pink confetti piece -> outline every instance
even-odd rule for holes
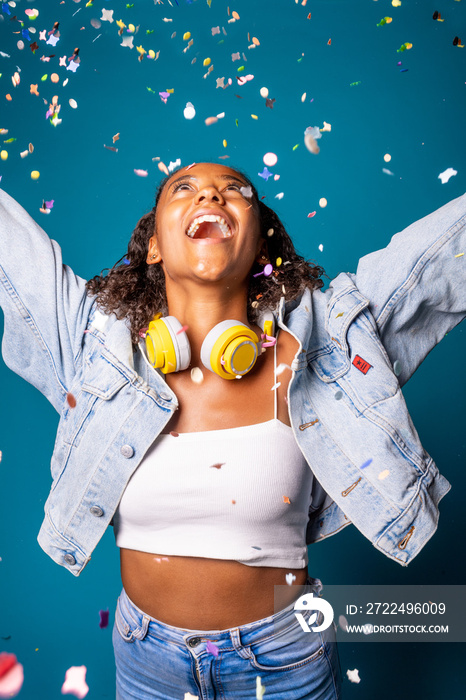
[[[70,667],[66,672],[65,681],[61,689],[61,694],[72,694],[79,698],[83,698],[87,695],[89,688],[85,680],[87,668],[84,665],[79,667]]]
[[[134,169],[134,172],[137,176],[142,177],[147,177],[148,175],[148,171],[139,169]]]
[[[187,331],[189,327],[188,325],[185,325],[181,327],[176,333],[178,335],[182,333]]]
[[[10,698],[15,696],[20,692],[24,679],[24,673],[23,666],[17,662],[16,657],[12,654],[2,653],[0,655],[0,659],[3,657],[6,670],[2,674],[0,671],[0,698]],[[13,665],[11,665],[12,661],[8,657],[13,657]]]
[[[316,211],[314,211],[310,213],[307,216],[307,218],[311,218],[315,216],[316,215]]]

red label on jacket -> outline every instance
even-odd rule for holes
[[[353,360],[352,364],[357,368],[365,375],[372,366],[366,361],[362,358],[360,356],[356,355]]]

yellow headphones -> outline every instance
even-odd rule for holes
[[[264,331],[259,340],[256,333],[243,323],[230,319],[217,324],[207,335],[201,347],[201,360],[205,367],[225,379],[233,379],[238,375],[244,375],[252,369],[263,347],[275,344],[274,331],[274,318],[272,312],[268,311],[261,316],[260,324]],[[158,313],[150,323],[146,333],[146,348],[150,363],[165,374],[187,369],[191,359],[191,351],[189,341],[184,328],[174,316],[161,317]]]

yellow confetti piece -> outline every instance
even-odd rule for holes
[[[128,26],[128,30],[130,33],[134,33],[135,31],[135,26],[133,24],[129,24]]]
[[[339,312],[335,318],[338,318],[344,315],[344,312],[340,312],[340,314]]]
[[[465,253],[461,253],[456,255],[453,257],[457,258],[465,255],[463,254]]]
[[[282,258],[280,257],[279,256],[276,260],[276,267],[279,267],[282,263]]]
[[[6,161],[8,158],[8,152],[6,150],[2,150],[0,153],[0,156],[1,160]]]
[[[156,54],[154,50],[150,49],[148,53],[148,54],[150,57],[150,58],[154,59]]]
[[[225,138],[223,141],[223,145],[226,149],[227,145],[227,141]]]
[[[171,89],[168,89],[165,91],[169,93],[172,94],[174,93],[174,88],[169,88]]]
[[[126,27],[125,23],[121,20],[117,20],[116,23],[119,28],[122,29]]]
[[[137,46],[136,48],[140,55],[143,56],[146,52],[146,51],[142,46]]]
[[[254,114],[251,114],[251,117],[256,120],[258,120],[258,116]]]
[[[206,58],[205,60],[204,58],[203,65],[206,67],[210,65],[211,61],[211,59],[210,58]]]
[[[392,3],[391,3],[393,7],[397,7],[401,6],[401,0],[392,0]]]
[[[191,37],[191,33],[189,32],[185,32],[183,35],[183,40],[186,41],[190,39]]]
[[[31,179],[36,180],[38,180],[40,176],[40,175],[39,171],[32,171],[31,174]]]
[[[389,470],[386,469],[379,473],[378,476],[379,480],[383,480],[389,476]]]

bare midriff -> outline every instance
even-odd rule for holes
[[[290,604],[299,596],[307,577],[307,568],[284,568],[261,566],[249,566],[236,561],[144,552],[121,548],[120,553],[122,582],[127,594],[133,603],[150,616],[166,624],[177,627],[202,630],[218,630],[246,624],[269,616]],[[273,417],[273,348],[259,358],[253,371],[239,381],[228,381],[204,371],[204,381],[200,386],[192,383],[189,371],[167,375],[167,382],[178,397],[180,407],[162,432],[195,432],[238,427],[268,421]],[[290,365],[298,349],[297,341],[288,333],[280,332],[277,348],[277,363]],[[277,419],[290,426],[286,397],[291,371],[286,370],[277,378],[280,384],[277,390]],[[291,574],[292,585],[287,583],[286,575]],[[189,531],[185,537],[189,542]]]

